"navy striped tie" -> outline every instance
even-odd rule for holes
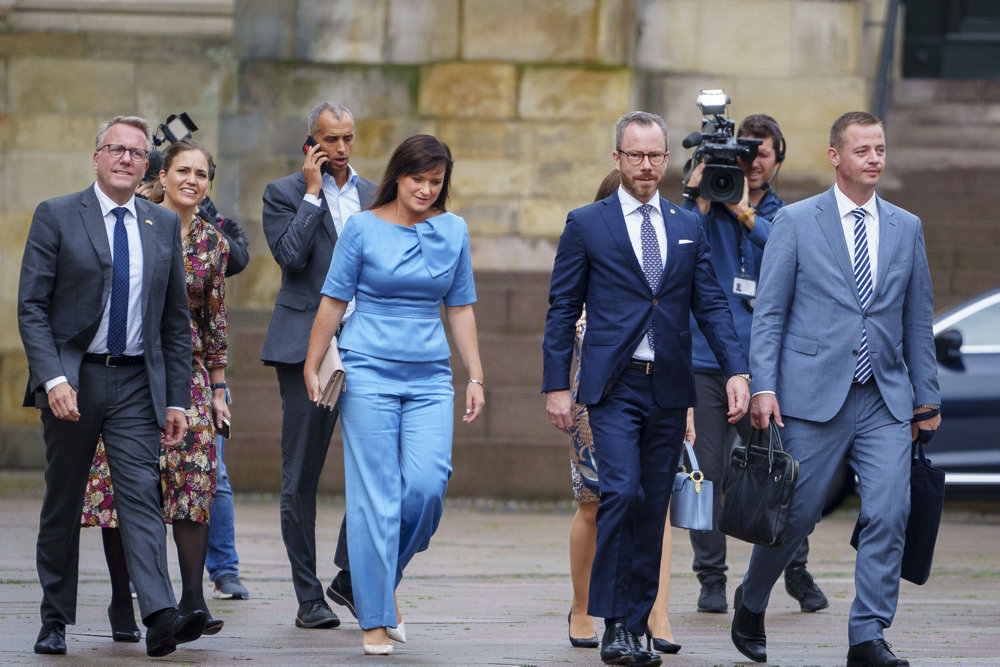
[[[650,213],[653,207],[648,204],[644,204],[639,207],[642,218],[640,234],[642,253],[642,270],[651,289],[654,294],[658,291],[663,273],[663,265],[659,245],[655,231],[651,221]],[[647,332],[650,347],[654,349],[655,335],[653,324]]]
[[[855,235],[854,273],[862,310],[866,313],[871,302],[873,290],[872,278],[865,222],[865,210],[860,207],[852,211],[855,218],[854,237]],[[866,329],[863,325],[856,368],[854,377],[859,383],[864,383],[871,377],[872,373]]]
[[[113,238],[113,271],[107,345],[109,354],[113,356],[121,356],[124,352],[126,347],[129,291],[129,253],[127,233],[124,222],[125,215],[128,210],[124,207],[118,207],[112,210],[116,217]]]

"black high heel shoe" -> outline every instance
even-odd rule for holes
[[[677,654],[682,646],[664,639],[654,637],[647,625],[647,650],[652,650],[662,654]]]
[[[206,607],[201,609],[206,614],[207,620],[201,635],[214,635],[219,633],[222,629],[224,625],[224,620],[214,618]],[[183,615],[193,610],[186,609],[185,607],[178,607]]]
[[[568,631],[568,635],[571,646],[579,648],[599,648],[599,640],[596,634],[589,638],[574,638]],[[569,611],[567,618],[567,622],[571,627],[571,621],[572,611]]]
[[[123,606],[117,610],[113,601],[109,606],[107,610],[113,641],[120,642],[136,643],[140,641],[141,637],[140,631],[135,621],[134,614],[131,603],[131,599],[129,599],[127,609]]]

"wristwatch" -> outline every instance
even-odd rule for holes
[[[741,374],[737,374],[737,376],[743,378],[749,383],[751,380],[751,375],[748,373],[739,373]]]

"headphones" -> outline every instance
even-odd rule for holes
[[[752,117],[756,124],[766,126],[771,139],[777,139],[777,151],[775,157],[778,164],[782,163],[786,156],[786,141],[777,123],[771,116],[764,114],[754,114]],[[741,125],[740,130],[745,130]],[[751,117],[749,115],[744,122]]]
[[[779,164],[783,162],[785,158],[786,150],[786,144],[785,139],[779,129],[778,136],[780,140],[780,145],[779,149],[776,154],[776,160]],[[214,164],[213,169],[214,171]]]

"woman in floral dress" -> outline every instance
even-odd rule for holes
[[[224,276],[228,255],[228,243],[215,228],[196,214],[208,188],[212,164],[211,154],[202,146],[188,139],[172,143],[163,155],[163,169],[148,198],[180,214],[193,347],[192,402],[187,414],[189,428],[182,444],[175,447],[161,447],[160,462],[164,520],[172,524],[182,578],[182,593],[178,606],[184,613],[197,609],[208,611],[202,588],[202,580],[207,547],[209,512],[216,486],[215,427],[230,415],[225,399],[225,367],[227,363],[227,316],[224,300]],[[112,602],[108,612],[115,641],[139,641],[128,585],[128,576],[114,510],[112,479],[103,450],[103,443],[99,443],[86,495],[83,518],[84,525],[100,525],[112,580]],[[222,629],[223,621],[210,618],[204,634],[213,634]]]

